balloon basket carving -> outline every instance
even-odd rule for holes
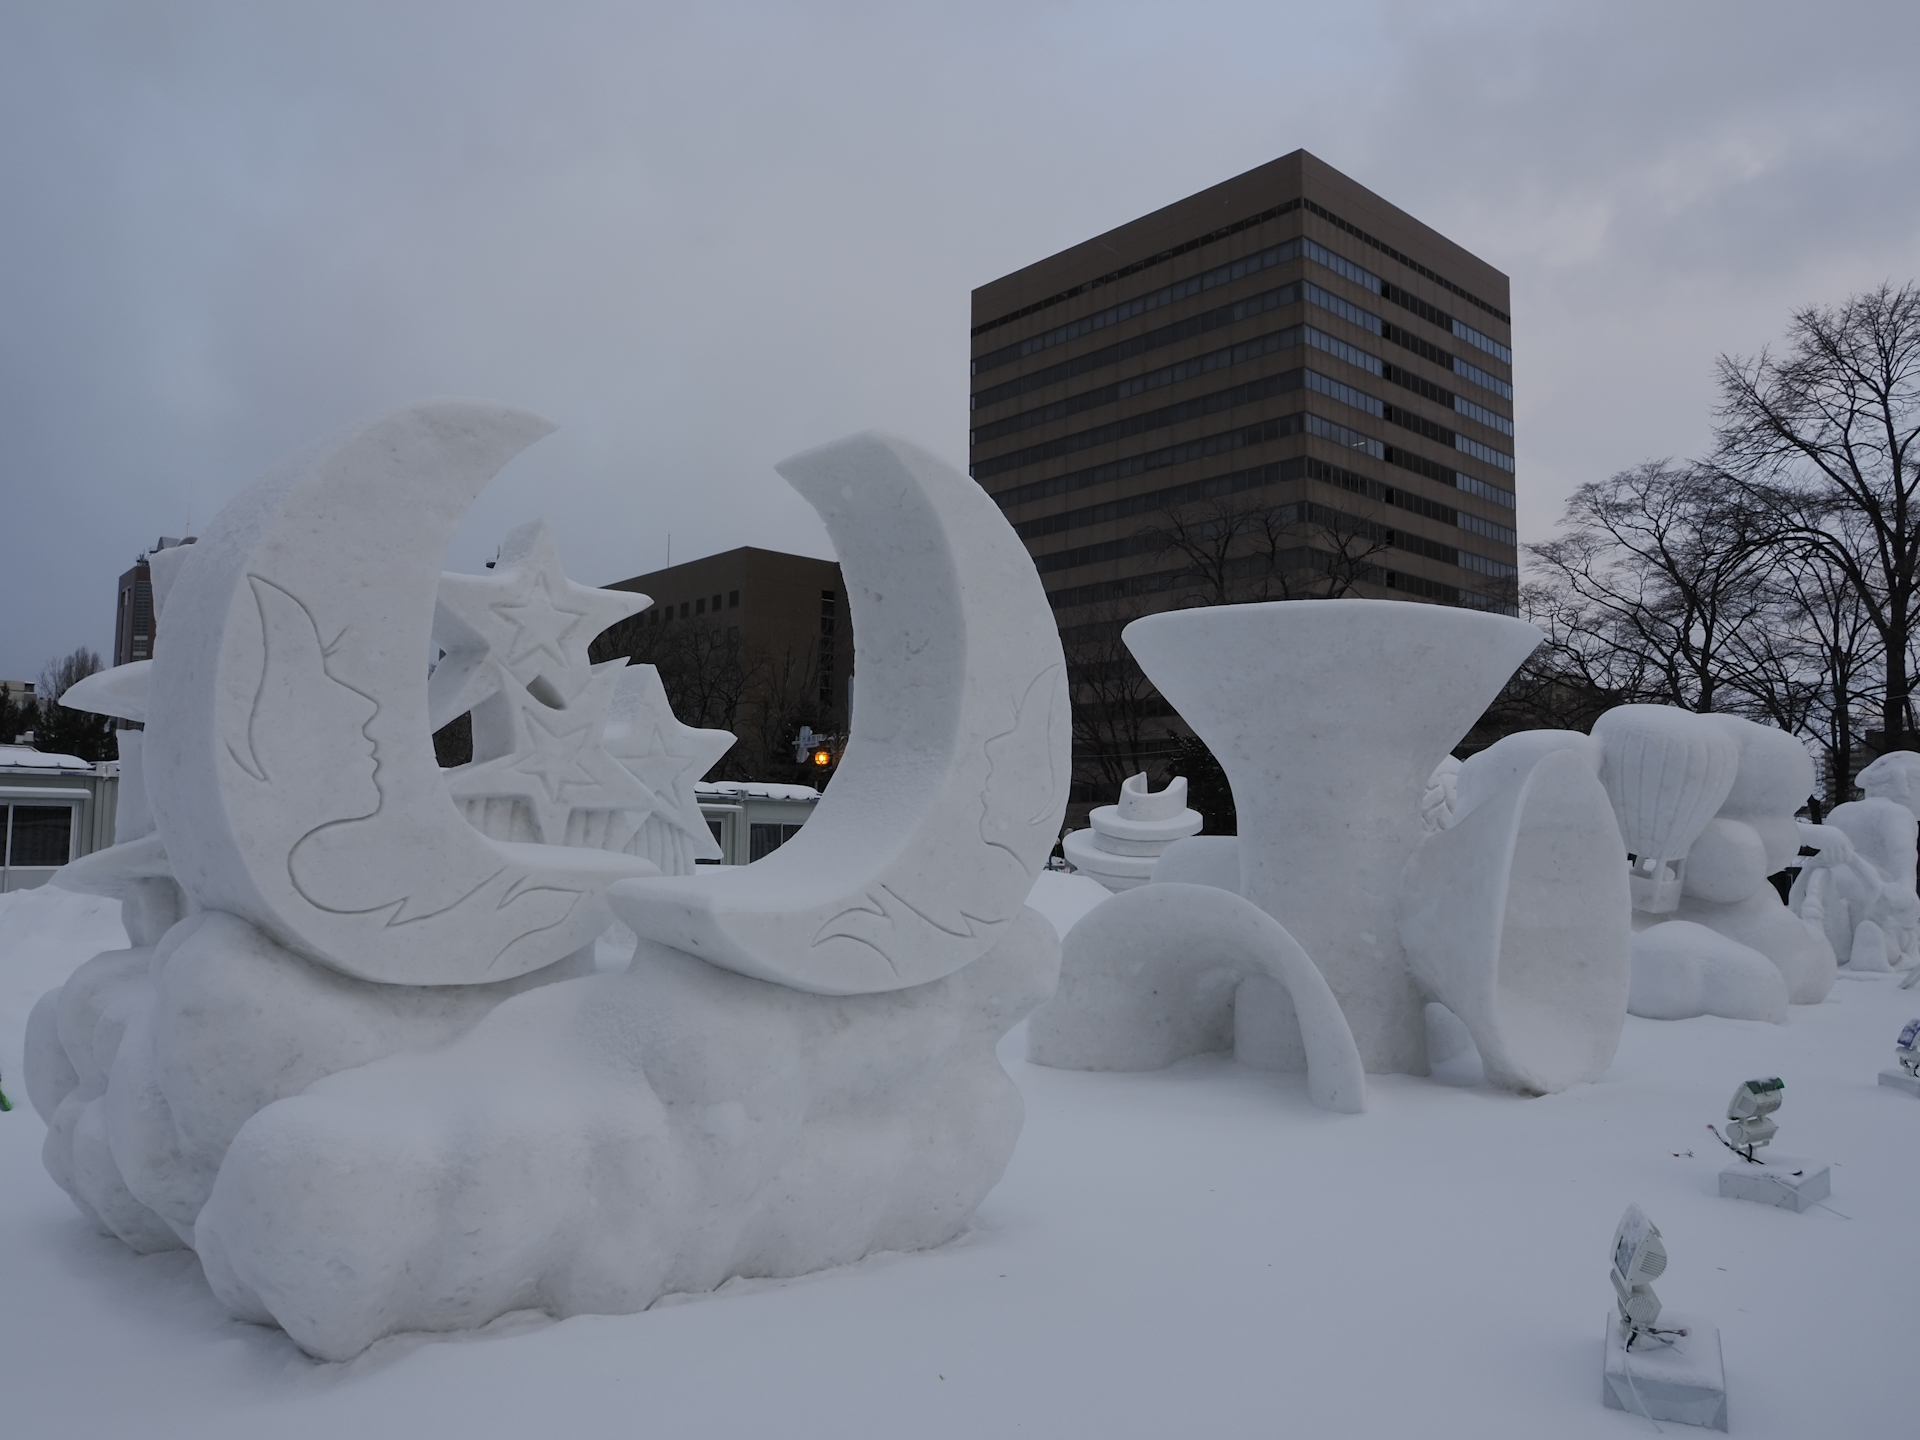
[[[66,702],[146,723],[124,733],[117,844],[59,872],[56,883],[120,898],[132,948],[95,957],[34,1009],[28,1032],[28,1092],[48,1123],[47,1168],[95,1225],[141,1252],[191,1247],[234,1315],[283,1327],[313,1355],[344,1359],[394,1331],[473,1328],[513,1309],[621,1313],[741,1275],[789,1275],[952,1239],[1002,1172],[1022,1124],[1020,1097],[993,1055],[996,1042],[1055,988],[1059,943],[1025,901],[1060,829],[1070,767],[1064,663],[1038,575],[1005,519],[973,482],[906,442],[868,433],[808,452],[780,468],[827,522],[846,575],[861,685],[842,765],[803,832],[764,862],[695,877],[712,841],[691,788],[733,738],[679,725],[651,668],[589,661],[587,644],[647,598],[574,585],[540,524],[513,532],[491,576],[441,576],[439,559],[472,498],[501,465],[552,427],[523,411],[453,400],[397,410],[271,472],[222,509],[198,543],[153,556],[158,654],[74,688]],[[434,762],[431,730],[471,712],[475,760],[444,774]],[[600,970],[594,946],[616,913],[640,938],[628,963]]]

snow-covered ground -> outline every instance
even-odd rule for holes
[[[0,1118],[0,1430],[12,1437],[502,1436],[1164,1437],[1216,1435],[1502,1437],[1555,1440],[1651,1433],[1648,1422],[1600,1406],[1608,1241],[1625,1204],[1637,1200],[1663,1230],[1673,1261],[1657,1287],[1667,1305],[1717,1320],[1725,1343],[1733,1434],[1798,1439],[1906,1434],[1911,1427],[1912,1295],[1920,1274],[1920,1102],[1875,1084],[1899,1027],[1920,1005],[1886,978],[1843,979],[1827,1004],[1795,1008],[1789,1024],[1632,1020],[1605,1082],[1526,1101],[1472,1083],[1374,1076],[1368,1115],[1340,1117],[1310,1107],[1302,1078],[1259,1075],[1216,1057],[1137,1076],[1052,1072],[1023,1064],[1020,1031],[1002,1049],[1030,1109],[1013,1164],[965,1239],[930,1255],[884,1257],[796,1281],[743,1283],[625,1317],[511,1317],[477,1336],[395,1338],[348,1365],[315,1365],[277,1332],[226,1319],[188,1254],[138,1257],[92,1232],[39,1166],[41,1127],[19,1085],[22,1026],[33,999],[94,951],[125,943],[111,903],[45,889],[0,896],[0,1065],[18,1109]],[[1722,1152],[1708,1131],[1740,1079],[1776,1073],[1787,1080],[1780,1149],[1834,1161],[1832,1206],[1797,1215],[1715,1196]],[[1069,919],[1077,903],[1056,892],[1046,908]]]

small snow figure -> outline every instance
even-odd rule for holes
[[[1896,1044],[1896,1059],[1908,1076],[1920,1077],[1920,1017],[1908,1022],[1899,1034]]]
[[[1685,1329],[1660,1330],[1654,1327],[1662,1306],[1650,1283],[1664,1273],[1669,1260],[1659,1231],[1637,1205],[1630,1205],[1615,1232],[1610,1277],[1617,1295],[1619,1314],[1628,1350],[1643,1335],[1651,1335],[1670,1345],[1672,1341],[1663,1337],[1687,1334]]]
[[[1784,1087],[1783,1080],[1774,1078],[1745,1081],[1736,1091],[1727,1109],[1727,1131],[1721,1142],[1751,1163],[1764,1163],[1755,1158],[1754,1151],[1767,1145],[1777,1132],[1777,1125],[1770,1117],[1782,1104]]]

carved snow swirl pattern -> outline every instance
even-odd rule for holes
[[[1024,903],[1024,893],[1005,884],[1007,860],[1030,878],[1052,844],[1054,820],[1064,799],[1065,778],[1054,763],[1054,734],[1063,705],[1064,668],[1052,667],[1033,680],[1015,708],[1011,724],[986,739],[980,749],[987,770],[980,797],[979,837],[986,848],[975,871],[944,872],[925,881],[944,904],[927,895],[909,897],[894,883],[881,883],[864,893],[863,901],[832,916],[811,938],[815,947],[839,937],[870,946],[898,974],[892,949],[938,943],[938,936],[972,944],[991,936],[1012,919]],[[1045,753],[1049,764],[1045,783],[1035,789],[1024,771],[1037,753]],[[1008,753],[1016,757],[1015,764],[996,764],[996,757]]]

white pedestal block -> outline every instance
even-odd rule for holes
[[[1902,1069],[1883,1070],[1879,1075],[1879,1085],[1896,1089],[1920,1099],[1920,1077],[1909,1075]]]
[[[1726,1432],[1728,1425],[1723,1359],[1717,1326],[1694,1317],[1663,1311],[1658,1322],[1662,1330],[1686,1329],[1686,1336],[1641,1337],[1630,1352],[1625,1346],[1624,1328],[1616,1313],[1608,1317],[1602,1396],[1604,1405],[1660,1421],[1674,1421]]]
[[[1722,1197],[1742,1199],[1802,1212],[1830,1196],[1830,1168],[1827,1164],[1786,1156],[1770,1156],[1762,1165],[1736,1159],[1719,1173],[1719,1192]]]

